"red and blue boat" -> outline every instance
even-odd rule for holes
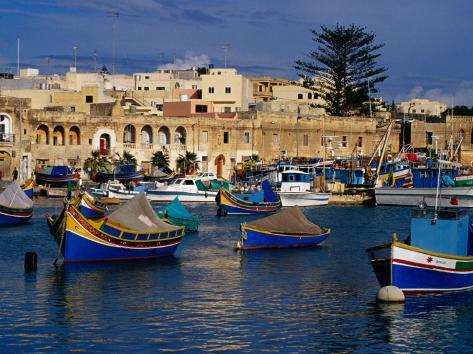
[[[429,209],[422,205],[412,211],[410,227],[410,234],[403,242],[399,242],[395,233],[392,242],[380,245],[367,249],[371,265],[381,286],[393,285],[399,288],[406,294],[438,293],[473,289],[473,224],[464,209],[452,208]]]
[[[236,214],[262,214],[277,211],[281,206],[281,202],[279,196],[275,193],[267,180],[266,180],[261,185],[262,189],[253,193],[238,194],[230,192],[230,191],[222,187],[219,192],[216,198],[216,202],[219,207],[217,214],[219,215]]]
[[[8,185],[0,195],[0,225],[9,225],[26,223],[30,220],[33,214],[33,201],[26,195],[18,184],[15,181]]]
[[[330,229],[324,229],[314,224],[307,219],[302,211],[297,205],[283,210],[276,214],[268,216],[262,219],[240,224],[240,239],[236,245],[236,249],[282,248],[307,247],[317,245],[329,237],[331,233]]]
[[[66,166],[48,166],[40,171],[35,173],[35,181],[37,185],[48,185],[52,187],[67,187],[69,183],[71,185],[76,185],[80,179],[79,173],[74,172],[70,167]]]
[[[126,184],[133,182],[138,182],[143,181],[144,177],[144,172],[141,168],[137,170],[135,164],[120,164],[113,167],[113,170],[105,170],[96,172],[91,178],[96,182],[106,182],[110,180],[117,180],[121,183]]]
[[[34,186],[34,180],[32,179],[28,179],[21,187],[26,195],[31,199],[33,198]]]
[[[173,255],[184,236],[184,228],[168,224],[158,218],[143,193],[140,194],[113,212],[105,218],[94,220],[86,218],[74,204],[68,203],[60,216],[50,222],[50,230],[58,243],[65,262],[86,262],[145,259],[155,258]]]

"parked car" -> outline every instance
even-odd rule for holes
[[[198,173],[197,178],[203,181],[209,181],[213,180],[217,178],[214,174],[215,173],[209,172],[200,172],[202,173]]]

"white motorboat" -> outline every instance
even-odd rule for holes
[[[327,205],[329,201],[329,193],[319,193],[311,191],[310,176],[309,174],[301,171],[293,170],[289,170],[281,173],[282,179],[280,191],[278,193],[280,197],[283,207],[288,206],[316,206]]]

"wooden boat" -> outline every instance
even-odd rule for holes
[[[456,187],[472,187],[473,185],[473,174],[471,173],[467,174],[464,174],[456,176],[454,181]]]
[[[135,198],[116,210],[105,218],[94,220],[89,219],[82,215],[76,206],[67,203],[62,213],[50,226],[50,230],[58,243],[65,262],[109,261],[120,260],[145,259],[173,255],[184,235],[184,228],[168,224],[158,218],[142,192]]]
[[[290,206],[316,206],[327,205],[329,201],[329,193],[322,193],[312,192],[310,189],[310,175],[302,171],[294,170],[289,170],[281,173],[282,178],[280,191],[278,193],[283,207]]]
[[[35,173],[35,181],[37,185],[48,185],[52,187],[67,187],[68,183],[73,185],[77,184],[80,178],[80,175],[67,166],[48,166],[40,171]]]
[[[434,293],[465,290],[473,287],[473,244],[472,223],[464,209],[450,208],[441,208],[437,210],[421,206],[412,211],[410,226],[410,236],[402,242],[397,240],[397,235],[394,233],[392,242],[380,245],[367,249],[368,256],[380,286],[393,285],[399,288],[406,294]]]
[[[78,208],[81,214],[87,218],[103,218],[107,210],[107,206],[98,199],[93,197],[85,191],[84,193],[80,193],[76,200],[71,202]]]
[[[305,247],[317,245],[328,237],[331,233],[330,229],[323,229],[309,221],[298,206],[285,209],[278,213],[255,221],[242,223],[240,227],[241,235],[240,239],[236,245],[236,249],[278,248]]]
[[[6,187],[4,191],[0,195],[0,225],[8,225],[26,223],[31,219],[33,212],[33,201],[26,195],[18,184],[14,181]]]
[[[144,180],[144,173],[142,169],[136,170],[135,164],[123,164],[114,167],[113,171],[100,171],[93,175],[92,179],[96,182],[105,182],[111,180],[118,180],[120,183],[127,184],[131,182],[138,182]]]
[[[33,198],[34,186],[34,180],[32,179],[28,179],[25,183],[21,185],[21,187],[26,195],[31,199]]]
[[[186,232],[193,232],[198,231],[199,223],[198,218],[190,213],[182,204],[177,196],[173,201],[164,207],[158,210],[157,215],[162,219],[167,220],[174,225],[180,226],[184,226]]]
[[[263,181],[262,186],[262,193],[255,193],[256,196],[261,195],[261,198],[257,199],[258,200],[253,199],[251,195],[242,195],[235,194],[223,188],[221,188],[216,198],[216,202],[219,207],[217,214],[219,215],[234,214],[261,214],[275,211],[281,207],[281,202],[279,198],[272,189],[268,181]]]

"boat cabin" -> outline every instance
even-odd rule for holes
[[[310,183],[310,174],[300,171],[286,171],[281,174],[282,175],[281,188],[281,192],[301,192],[310,191],[311,184]]]
[[[436,188],[438,184],[439,168],[412,168],[413,182],[413,187],[430,188]],[[453,168],[440,169],[440,181],[442,186],[449,186],[454,185],[454,179],[458,174],[458,170]]]
[[[437,218],[435,218],[435,212],[433,208],[417,208],[412,211],[410,230],[410,242],[411,246],[439,253],[460,256],[469,256],[473,255],[473,235],[469,228],[473,227],[465,210],[454,208],[440,208],[437,212]]]

